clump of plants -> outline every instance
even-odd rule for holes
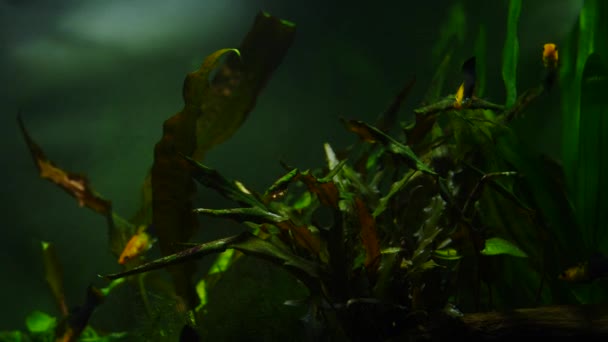
[[[534,100],[555,87],[558,74],[558,56],[545,46],[543,79],[517,96],[515,77],[518,56],[516,26],[520,1],[511,1],[503,67],[507,103],[503,106],[476,96],[478,60],[472,57],[462,64],[462,85],[449,96],[435,96],[429,103],[414,110],[413,121],[399,122],[398,111],[415,83],[410,80],[387,109],[373,123],[343,118],[344,125],[358,140],[347,149],[336,149],[329,143],[324,144],[326,165],[315,169],[283,164],[285,173],[264,191],[257,191],[201,163],[205,152],[231,135],[245,118],[259,91],[281,59],[277,57],[271,64],[253,53],[256,34],[249,34],[240,49],[221,50],[207,58],[200,70],[188,76],[184,90],[185,108],[165,123],[163,137],[157,146],[142,209],[130,223],[121,219],[89,187],[85,181],[60,170],[45,173],[85,205],[109,218],[115,254],[119,255],[140,224],[155,223],[163,257],[147,262],[139,257],[122,272],[104,276],[108,279],[136,279],[145,298],[147,280],[140,275],[165,267],[172,275],[175,293],[191,316],[186,326],[200,331],[205,324],[206,290],[218,285],[217,279],[245,256],[263,259],[288,272],[308,289],[305,298],[285,298],[287,305],[305,307],[307,314],[303,319],[312,339],[387,340],[405,338],[432,338],[455,331],[447,328],[467,313],[498,309],[503,310],[547,304],[590,302],[583,295],[556,278],[571,260],[589,257],[573,254],[573,245],[583,246],[581,234],[570,229],[578,224],[562,165],[525,149],[510,126]],[[235,220],[247,228],[246,232],[199,244],[189,243],[196,214]],[[273,35],[284,54],[292,38],[291,25],[262,14],[251,32]],[[192,208],[193,180],[234,202],[234,207],[222,209]],[[193,261],[202,257],[221,252],[205,278],[193,282]],[[430,94],[445,93],[439,81],[451,64],[445,61],[438,69]],[[23,130],[40,168],[53,166]],[[594,54],[585,69],[588,76],[603,73]],[[596,293],[596,298],[605,298],[605,291]]]

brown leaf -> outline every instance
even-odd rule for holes
[[[304,172],[299,174],[298,180],[302,181],[308,188],[309,192],[316,194],[322,204],[335,209],[339,208],[338,204],[340,199],[338,190],[335,184],[331,181],[323,181],[318,179],[312,175],[308,172]]]
[[[73,197],[77,199],[78,203],[81,207],[85,206],[105,216],[109,216],[111,212],[111,202],[102,198],[95,193],[85,176],[65,171],[52,163],[45,155],[39,145],[35,143],[28,133],[20,115],[19,114],[18,120],[22,133],[35,163],[39,171],[40,177],[48,180],[56,184]]]
[[[296,226],[292,221],[288,220],[276,224],[281,230],[285,231],[289,231],[293,235],[293,239],[297,245],[309,251],[313,256],[318,257],[320,252],[321,245],[318,237],[312,234],[312,232],[305,226]]]
[[[188,74],[183,87],[184,109],[164,122],[162,139],[156,144],[151,172],[153,222],[157,231],[162,255],[166,256],[176,252],[175,244],[189,241],[197,224],[196,219],[192,211],[192,198],[196,190],[192,179],[191,164],[180,155],[191,157],[197,161],[201,161],[206,153],[214,146],[224,141],[234,134],[244,121],[254,106],[258,95],[264,87],[272,73],[282,61],[293,40],[295,31],[294,25],[264,13],[259,13],[254,24],[238,49],[222,49],[207,57],[199,70]],[[177,293],[185,300],[189,308],[194,308],[199,302],[191,280],[194,270],[194,264],[186,263],[170,267]]]
[[[373,275],[378,269],[381,253],[374,219],[366,205],[360,198],[356,198],[355,203],[360,225],[360,235],[361,241],[366,252],[366,258],[364,264],[368,272]]]

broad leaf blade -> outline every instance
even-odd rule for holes
[[[605,207],[606,203],[606,191],[608,191],[608,164],[606,160],[606,151],[608,151],[608,103],[606,99],[608,88],[608,74],[604,63],[599,55],[595,53],[589,56],[584,68],[581,89],[578,167],[576,173],[577,184],[576,189],[575,206],[580,230],[589,250],[595,250],[603,244],[599,242],[608,237],[605,233],[608,229],[608,211]]]
[[[495,237],[486,240],[484,249],[481,252],[481,254],[486,255],[496,255],[505,254],[517,257],[527,257],[527,254],[518,247],[512,243],[502,238]]]
[[[158,235],[162,255],[169,255],[175,252],[175,244],[189,241],[196,226],[196,218],[192,212],[192,196],[195,190],[191,177],[190,166],[179,154],[201,161],[209,149],[231,137],[244,121],[254,106],[258,95],[269,80],[270,76],[282,61],[293,40],[295,32],[294,25],[264,13],[260,13],[238,49],[239,54],[235,53],[236,49],[223,49],[209,56],[203,63],[200,69],[187,75],[183,86],[184,108],[174,116],[165,121],[161,140],[155,146],[154,161],[151,172],[153,219]],[[198,305],[198,298],[191,278],[194,272],[194,265],[187,264],[168,269],[172,274],[177,293],[184,299],[190,310]]]

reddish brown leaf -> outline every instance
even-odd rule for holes
[[[18,116],[18,122],[25,140],[36,165],[39,171],[40,177],[48,180],[56,184],[69,194],[77,199],[78,203],[81,207],[85,206],[107,217],[111,212],[111,202],[102,198],[94,192],[85,176],[65,171],[52,163],[45,155],[39,145],[35,143],[28,133],[20,116]]]
[[[360,121],[354,120],[343,120],[345,125],[347,129],[356,134],[364,141],[371,143],[377,143],[377,137],[372,133],[367,125]]]
[[[339,196],[339,192],[335,184],[331,181],[322,181],[313,176],[308,172],[300,173],[298,180],[302,181],[307,187],[310,192],[316,194],[322,204],[335,209],[339,209],[338,203],[340,198]]]
[[[312,233],[307,227],[303,226],[297,226],[291,221],[285,221],[275,224],[283,231],[290,231],[297,245],[309,251],[313,256],[318,257],[320,250],[320,241],[318,237],[312,234]]]
[[[374,220],[369,210],[365,204],[360,198],[356,198],[355,203],[360,225],[360,235],[361,241],[366,252],[366,258],[364,264],[370,274],[375,274],[379,264],[381,253]]]

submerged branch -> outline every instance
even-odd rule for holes
[[[608,339],[608,305],[560,305],[535,308],[518,309],[508,312],[492,312],[467,314],[458,319],[449,318],[447,322],[439,319],[431,330],[432,339],[437,340],[462,338],[468,341],[511,341],[515,338],[527,337],[534,338],[544,337],[549,338],[553,341],[569,340],[573,338],[581,338],[587,341],[604,340]]]

